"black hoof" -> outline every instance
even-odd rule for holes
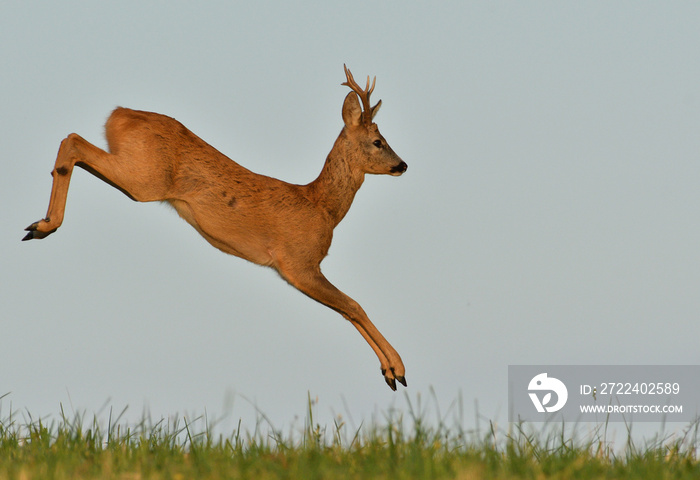
[[[47,232],[42,232],[37,230],[38,226],[40,222],[36,222],[25,228],[25,232],[26,231],[30,232],[21,240],[24,241],[35,239],[42,239],[55,232],[58,227],[51,230]]]

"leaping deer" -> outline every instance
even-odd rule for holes
[[[372,121],[382,102],[370,107],[370,97],[377,79],[363,89],[356,83],[350,71],[345,66],[346,84],[351,90],[345,98],[342,109],[343,127],[317,179],[306,185],[291,184],[252,172],[233,161],[202,140],[175,119],[160,114],[121,108],[115,109],[105,124],[109,152],[98,148],[74,133],[62,141],[52,173],[53,181],[49,207],[45,218],[30,225],[23,240],[42,239],[57,230],[62,224],[71,174],[76,164],[139,202],[166,201],[214,247],[257,264],[274,268],[282,278],[306,295],[341,314],[357,329],[378,356],[386,383],[395,391],[397,381],[406,387],[405,368],[399,355],[374,325],[359,304],[331,284],[321,272],[320,264],[331,246],[333,230],[347,213],[367,174],[402,175],[408,166],[396,155]]]

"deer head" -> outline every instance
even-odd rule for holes
[[[370,102],[370,96],[375,87],[376,81],[376,76],[370,85],[369,75],[364,90],[357,84],[348,68],[344,65],[345,72],[347,81],[342,84],[348,86],[352,91],[348,93],[344,101],[342,112],[346,133],[360,147],[361,153],[360,157],[364,160],[363,169],[366,173],[375,174],[388,174],[396,176],[403,174],[407,168],[407,164],[394,152],[380,133],[376,124],[372,122],[382,103],[380,99],[372,108]]]

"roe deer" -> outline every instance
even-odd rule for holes
[[[76,164],[139,202],[166,201],[214,247],[257,264],[272,267],[289,283],[306,295],[336,311],[352,323],[378,356],[386,383],[395,391],[397,381],[406,386],[405,369],[400,356],[373,324],[359,304],[332,285],[321,272],[320,265],[331,244],[333,230],[346,214],[367,173],[400,176],[408,166],[395,154],[372,121],[382,102],[370,107],[370,95],[374,89],[376,78],[363,89],[355,81],[350,71],[345,66],[346,84],[351,90],[345,98],[342,109],[343,127],[317,179],[306,185],[291,184],[247,170],[206,143],[173,118],[155,113],[118,108],[113,111],[105,126],[109,152],[102,150],[73,133],[62,141],[56,159],[49,207],[45,218],[29,226],[24,240],[45,238],[62,224],[71,174]]]

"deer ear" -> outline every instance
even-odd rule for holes
[[[342,112],[342,117],[344,122],[347,127],[359,126],[361,122],[362,112],[356,93],[352,92],[349,92],[344,101]]]
[[[374,119],[374,118],[378,112],[381,106],[382,102],[380,99],[377,104],[371,108],[371,118]]]

